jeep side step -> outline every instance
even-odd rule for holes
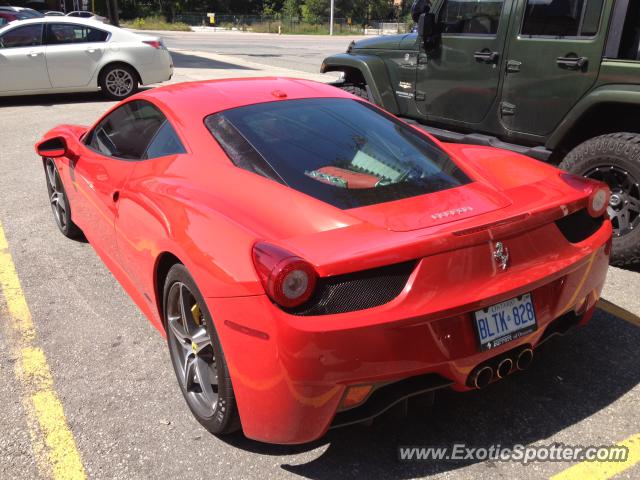
[[[487,146],[504,149],[528,156],[543,161],[548,161],[552,152],[542,146],[530,147],[504,142],[496,137],[477,133],[465,134],[423,125],[413,119],[403,118],[404,121],[413,125],[421,129],[434,136],[439,140],[451,143],[460,143]]]

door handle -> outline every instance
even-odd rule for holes
[[[492,63],[496,63],[499,57],[499,53],[497,52],[486,50],[474,52],[474,58],[478,61],[484,63],[490,64]]]
[[[29,52],[27,55],[30,57],[38,57],[40,54],[40,52]]]
[[[518,73],[522,70],[521,69],[522,62],[515,60],[508,60],[507,63],[506,68],[506,72],[509,73]]]
[[[557,65],[562,68],[573,70],[582,70],[586,68],[588,64],[588,57],[558,57],[556,60]]]
[[[89,53],[93,53],[96,52],[97,49],[96,48],[92,48],[90,47],[85,50]]]
[[[114,191],[112,195],[113,202],[116,203],[118,202],[119,198],[119,191]]]

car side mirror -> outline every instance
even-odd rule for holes
[[[66,141],[64,137],[54,137],[38,144],[36,148],[37,153],[42,157],[55,158],[59,157],[68,156],[69,152]]]
[[[422,38],[425,50],[430,53],[439,47],[441,35],[440,27],[436,19],[436,15],[432,13],[425,13],[420,16],[418,23],[418,35]]]

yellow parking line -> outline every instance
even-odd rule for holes
[[[626,461],[620,462],[610,461],[612,462],[583,462],[573,466],[554,476],[549,480],[607,480],[627,470],[640,462],[640,434],[636,434],[616,444],[616,446],[622,446],[627,447],[629,451],[628,456]]]
[[[28,427],[33,449],[40,475],[58,480],[70,480],[85,479],[86,475],[74,437],[67,423],[61,402],[53,387],[52,375],[43,351],[35,345],[35,330],[32,318],[18,278],[3,229],[0,223],[0,289],[3,294],[8,313],[8,334],[11,338],[12,353],[16,359],[15,375],[22,388],[23,394],[22,402],[26,411]]]
[[[601,298],[596,306],[601,309],[617,317],[621,318],[626,321],[640,327],[640,317],[619,306]]]

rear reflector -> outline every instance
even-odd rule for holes
[[[342,401],[341,407],[344,409],[348,408],[353,407],[363,402],[368,396],[373,389],[373,385],[361,385],[359,386],[353,386],[348,388],[346,393]]]

